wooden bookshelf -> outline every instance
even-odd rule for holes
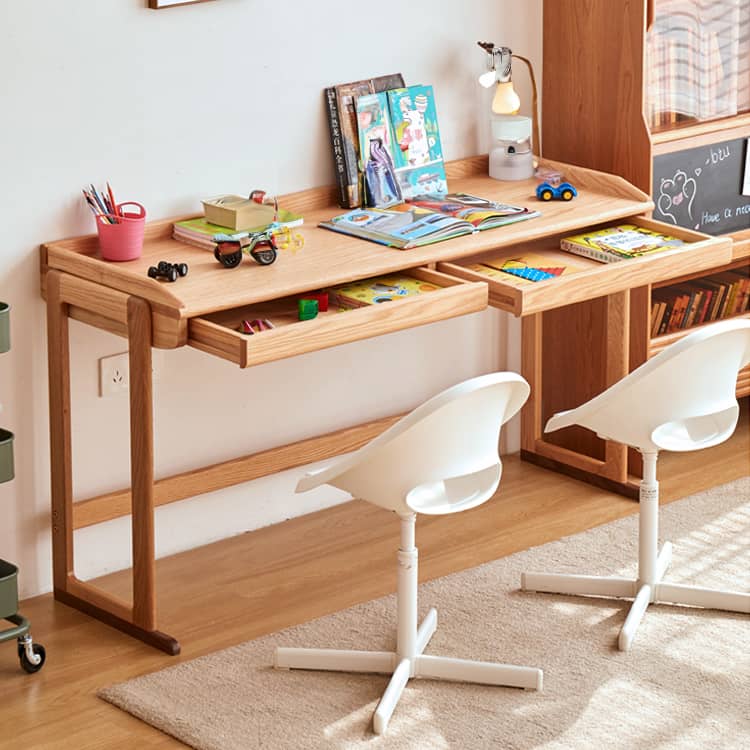
[[[740,143],[750,137],[750,1],[664,0],[544,0],[543,47],[544,64],[542,142],[544,156],[620,175],[649,194],[655,194],[655,165],[659,159],[734,140]],[[724,271],[728,266],[719,258],[714,266],[696,275],[686,268],[668,282],[653,279],[642,288],[631,290],[629,314],[631,318],[630,364],[633,368],[661,349],[661,339],[651,340],[650,322],[653,290]],[[750,260],[750,212],[747,221],[724,235],[733,240],[732,268],[747,271]],[[738,380],[738,396],[750,393],[747,376]],[[686,333],[685,329],[670,335],[669,341]],[[612,33],[616,18],[617,34]]]

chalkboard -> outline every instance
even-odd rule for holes
[[[750,228],[750,196],[742,196],[748,138],[740,138],[705,146],[698,147],[656,156],[654,162],[653,200],[656,205],[653,214],[655,219],[713,235],[722,234]]]

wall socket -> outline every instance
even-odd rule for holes
[[[128,392],[130,383],[129,364],[129,356],[128,351],[120,354],[99,358],[99,397],[107,397]],[[157,355],[157,351],[152,351],[152,378],[156,383],[160,370],[160,359]]]

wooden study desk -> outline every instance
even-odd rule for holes
[[[48,311],[53,569],[54,597],[167,652],[179,653],[178,641],[157,629],[155,586],[154,507],[219,489],[358,448],[397,420],[395,416],[154,481],[151,347],[170,349],[187,345],[246,367],[482,310],[491,305],[523,317],[522,370],[533,390],[522,416],[522,455],[532,460],[549,461],[624,488],[628,486],[626,448],[608,444],[603,460],[580,454],[569,446],[549,443],[542,438],[543,419],[572,398],[547,372],[559,372],[559,382],[568,382],[571,373],[590,388],[611,384],[629,371],[629,294],[648,283],[716,265],[731,256],[731,242],[656,224],[640,216],[652,208],[650,198],[620,178],[557,164],[580,192],[573,202],[538,203],[534,197],[535,181],[499,182],[487,177],[487,157],[477,157],[446,165],[451,189],[542,210],[542,217],[404,252],[318,228],[317,222],[342,211],[334,205],[334,188],[320,188],[282,197],[281,204],[304,215],[304,249],[280,252],[276,263],[263,268],[246,258],[236,270],[220,267],[211,253],[170,239],[173,219],[148,224],[142,258],[123,264],[101,260],[95,235],[47,243],[42,246],[41,280]],[[128,338],[130,372],[131,488],[74,502],[71,451],[69,317]],[[391,305],[378,305],[286,324],[247,338],[235,330],[242,318],[267,317],[266,311],[293,307],[295,295],[335,284],[403,270],[444,288]],[[126,602],[75,576],[73,530],[130,514],[133,544],[133,602]],[[560,253],[559,237],[597,225],[632,219],[685,237],[691,244],[646,258],[607,265]],[[534,284],[492,279],[464,267],[483,257],[512,256],[523,249],[586,267],[577,274]],[[604,313],[582,330],[555,330],[555,310],[600,301]],[[189,263],[189,275],[171,284],[148,278],[146,269],[161,260]]]

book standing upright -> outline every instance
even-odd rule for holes
[[[448,192],[434,95],[432,86],[416,85],[387,92],[394,142],[393,159],[402,194],[406,199],[419,194]]]

